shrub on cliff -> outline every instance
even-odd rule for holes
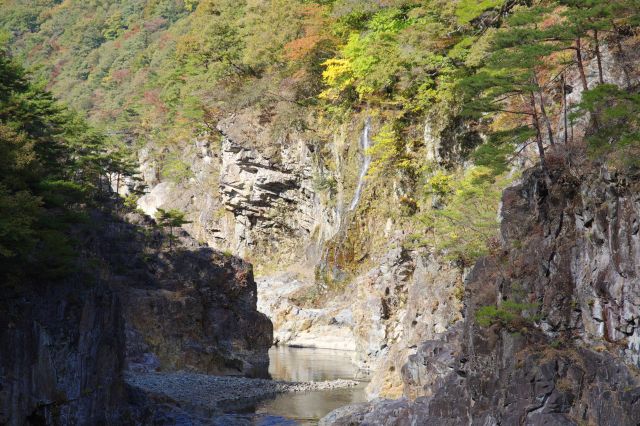
[[[510,179],[501,175],[496,177],[491,169],[484,167],[474,167],[463,173],[447,175],[440,172],[433,175],[427,186],[427,196],[423,202],[431,202],[432,206],[423,206],[423,212],[418,218],[430,231],[420,238],[422,244],[433,246],[444,254],[446,258],[457,262],[463,266],[470,266],[479,257],[488,253],[493,239],[499,231],[499,218],[497,212],[502,189]]]
[[[175,238],[174,233],[173,235],[174,228],[180,227],[191,222],[185,219],[185,213],[177,209],[163,210],[165,209],[158,208],[156,214],[156,219],[158,224],[162,227],[169,228],[170,233],[169,236],[169,249],[172,250],[173,246],[173,241]]]
[[[516,330],[526,324],[530,324],[538,318],[534,315],[525,315],[529,311],[533,311],[539,308],[539,304],[529,303],[521,303],[510,300],[505,300],[498,306],[490,305],[480,307],[476,312],[476,323],[482,327],[488,327],[494,324],[498,324]]]

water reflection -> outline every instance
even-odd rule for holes
[[[297,381],[319,381],[341,379],[361,380],[366,379],[361,371],[351,361],[353,353],[349,351],[341,351],[328,349],[298,348],[280,346],[269,349],[269,373],[274,380]]]
[[[294,420],[295,424],[306,425],[316,425],[318,420],[336,408],[350,404],[366,401],[364,390],[367,378],[351,361],[352,352],[320,349],[279,347],[272,347],[269,353],[270,359],[269,373],[274,380],[301,381],[319,381],[339,379],[349,379],[361,381],[361,384],[354,388],[327,390],[329,391],[313,391],[298,393],[281,394],[272,399],[263,401],[245,411],[244,414],[253,414],[250,424],[263,425],[289,424],[283,418]]]

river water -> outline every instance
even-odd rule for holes
[[[323,349],[280,347],[271,347],[269,352],[270,360],[269,373],[274,380],[299,381],[321,381],[339,379],[346,379],[357,380],[361,382],[358,386],[351,388],[281,394],[271,399],[262,401],[254,406],[235,414],[250,419],[250,424],[260,426],[285,425],[316,425],[319,419],[323,417],[331,411],[342,406],[366,401],[364,388],[367,378],[351,361],[352,352]]]

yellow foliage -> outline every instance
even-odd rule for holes
[[[345,88],[354,82],[353,69],[351,63],[345,59],[331,58],[324,62],[323,65],[325,69],[322,74],[325,83],[331,87],[335,87],[341,90]]]
[[[428,181],[429,191],[427,192],[432,192],[442,196],[449,194],[452,190],[452,180],[453,180],[451,176],[441,171],[437,171]]]

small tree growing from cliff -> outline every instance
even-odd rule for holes
[[[492,132],[491,142],[498,148],[496,144],[528,144],[530,139],[536,143],[540,160],[540,166],[547,177],[548,173],[545,156],[545,138],[551,146],[555,143],[551,120],[547,112],[547,107],[550,101],[544,96],[545,80],[553,80],[552,75],[567,65],[560,54],[570,45],[570,40],[555,39],[555,28],[548,21],[553,9],[540,6],[518,9],[506,20],[506,24],[492,36],[484,64],[471,76],[461,79],[458,85],[461,93],[467,96],[468,100],[463,111],[466,116],[481,121],[492,117],[494,123],[501,122],[501,132]]]
[[[170,232],[169,239],[169,244],[170,252],[172,249],[172,244],[174,239],[173,230],[175,227],[179,227],[185,224],[191,223],[192,222],[185,219],[185,213],[177,209],[163,210],[165,209],[158,208],[156,214],[156,219],[159,226],[166,228],[168,227]]]

